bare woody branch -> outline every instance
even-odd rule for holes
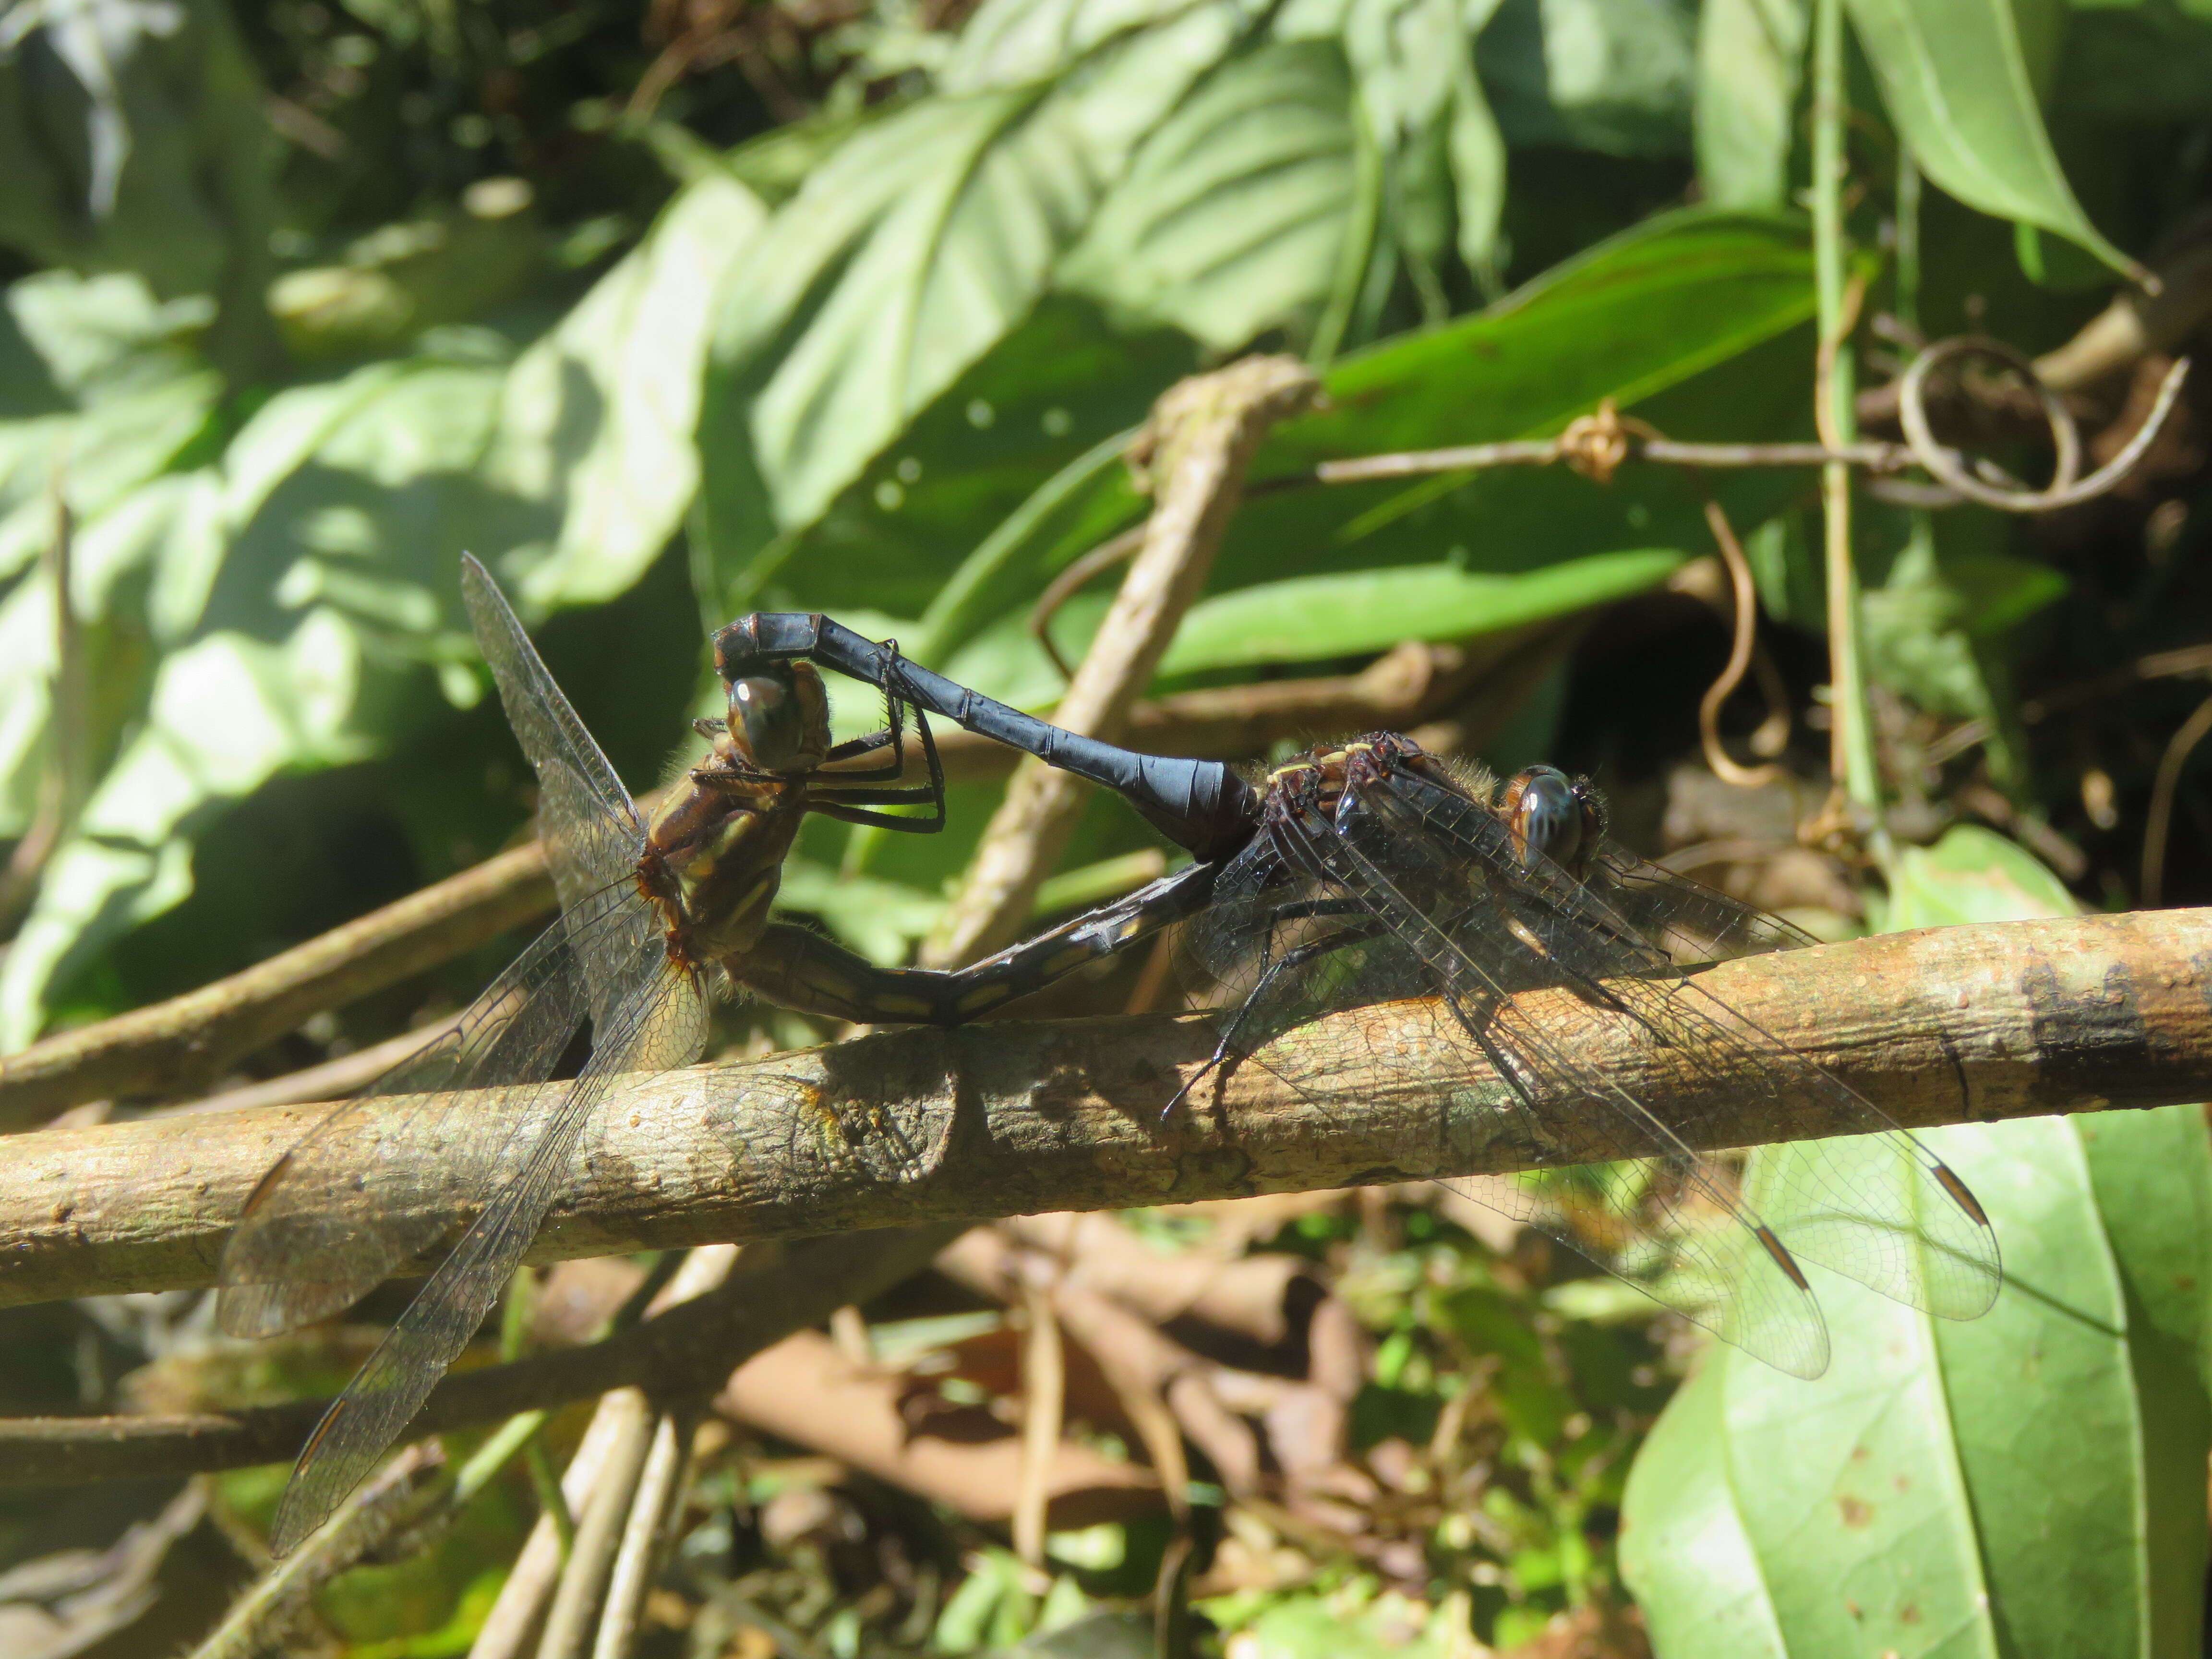
[[[212,1085],[238,1060],[285,1034],[318,1011],[339,1006],[441,963],[550,908],[554,896],[543,850],[534,842],[509,850],[463,872],[186,995],[46,1039],[0,1061],[0,1132],[29,1127],[79,1102],[156,1090],[185,1096]]]
[[[596,1344],[544,1352],[503,1365],[448,1375],[436,1388],[408,1432],[416,1437],[494,1422],[525,1411],[553,1407],[621,1387],[643,1384],[662,1400],[711,1393],[722,1388],[733,1368],[797,1330],[817,1322],[840,1306],[866,1300],[927,1266],[932,1255],[960,1231],[957,1224],[859,1232],[748,1249],[720,1286]],[[0,1488],[185,1474],[293,1459],[331,1402],[313,1400],[202,1416],[61,1418],[0,1420]]]
[[[611,1093],[532,1259],[546,1261],[720,1240],[815,1236],[890,1225],[1200,1200],[1514,1169],[1528,1159],[1475,1103],[1506,1096],[1473,1046],[1454,1039],[1428,1004],[1353,1010],[1293,1033],[1265,1059],[1311,1068],[1303,1091],[1261,1064],[1243,1066],[1218,1100],[1209,1086],[1189,1116],[1163,1125],[1160,1108],[1212,1049],[1212,1024],[1200,1017],[1142,1016],[901,1031],[754,1062],[639,1076]],[[1924,930],[1719,965],[1705,982],[1748,1018],[1854,1085],[1908,1127],[2212,1097],[2212,909]],[[0,1304],[210,1285],[229,1226],[260,1175],[326,1108],[276,1108],[38,1133],[13,1140],[0,1174]],[[1710,1145],[1753,1145],[1821,1127],[1814,1117],[1777,1123],[1686,1072],[1677,1052],[1651,1045],[1633,1024],[1570,1005],[1583,1054],[1670,1119],[1710,1124]],[[406,1153],[388,1143],[407,1103],[375,1101],[358,1112],[362,1170]],[[483,1096],[483,1132],[495,1134],[533,1093],[518,1089]],[[1395,1049],[1395,1083],[1377,1088],[1363,1058],[1381,1043]],[[466,1203],[422,1183],[421,1201],[459,1224]],[[1445,1081],[1470,1105],[1448,1120],[1437,1103]]]
[[[1132,456],[1144,466],[1155,499],[1142,545],[1054,715],[1069,731],[1118,742],[1126,735],[1128,711],[1150,683],[1185,611],[1196,599],[1241,496],[1245,472],[1269,428],[1311,405],[1319,386],[1310,370],[1292,358],[1256,356],[1179,382],[1160,398]],[[956,967],[1012,942],[1028,921],[1037,887],[1054,866],[1079,815],[1086,790],[1079,779],[1032,758],[1022,763],[985,833],[958,890],[922,954],[929,966]]]

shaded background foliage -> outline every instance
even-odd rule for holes
[[[750,608],[822,608],[1009,701],[1048,708],[1060,681],[1024,620],[1052,577],[1143,513],[1120,443],[1176,378],[1249,347],[1296,351],[1322,368],[1329,405],[1275,432],[1253,477],[1279,486],[1339,456],[1553,434],[1608,397],[1673,437],[1773,441],[1813,436],[1814,255],[1805,219],[1808,9],[1788,0],[989,0],[986,3],[453,0],[14,0],[0,23],[0,838],[11,839],[0,1045],[186,989],[483,857],[523,830],[532,798],[458,608],[457,554],[484,556],[543,631],[552,669],[634,787],[652,782],[707,692],[704,633]],[[2203,393],[2114,496],[2040,520],[1860,500],[1867,650],[1903,863],[1887,896],[1889,925],[2134,902],[2153,779],[2201,688],[2137,666],[2205,640]],[[1556,468],[1255,494],[1163,668],[1157,692],[1358,667],[1402,639],[1465,641],[1576,617],[1479,746],[1498,766],[1544,757],[1600,775],[1632,842],[1711,839],[1679,773],[1728,640],[1694,579],[1708,545],[1698,489],[1674,471],[1636,466],[1604,488]],[[1850,227],[1871,279],[1861,384],[1921,338],[1973,331],[2047,353],[2099,313],[2131,259],[2200,285],[2212,191],[2212,13],[2200,4],[1855,0]],[[1667,1365],[1627,1316],[1498,1271],[1461,1231],[1319,1217],[1280,1241],[1375,1282],[1376,1443],[1435,1410],[1470,1351],[1526,1376],[1496,1395],[1514,1510],[1488,1531],[1436,1523],[1423,1595],[1476,1587],[1476,1628],[1500,1643],[1609,1594],[1620,1483]],[[810,828],[783,898],[881,960],[901,959],[933,923],[994,792],[966,785],[934,842]],[[1817,509],[1807,474],[1770,471],[1708,480],[1749,542],[1780,677],[1802,712],[1826,676]],[[498,963],[500,946],[319,1023],[248,1066],[278,1073],[457,1004]],[[1634,1583],[1662,1638],[1740,1594],[1783,1641],[1791,1614],[1760,1601],[1777,1520],[1737,1513],[1742,1571],[1701,1584],[1647,1555]],[[146,1341],[54,1314],[19,1407],[105,1391]],[[1646,1489],[1722,1509],[1711,1463],[1662,1483],[1662,1462],[1772,1382],[1705,1371],[1643,1466]],[[1340,1641],[1373,1598],[1348,1569],[1318,1626],[1311,1592],[1215,1609],[1280,1645]],[[2201,900],[2212,877],[2212,796],[2183,768],[2161,877],[2167,901]],[[1089,817],[1058,902],[1100,891],[1144,836],[1108,803]],[[1012,1640],[1036,1622],[1019,1582],[975,1574],[960,1632]],[[2047,464],[2040,437],[1997,404],[1973,433],[2026,477]],[[2196,1158],[2150,1149],[2172,1181],[2143,1203],[2193,1241]],[[2088,431],[2124,434],[2142,398],[2126,374],[2079,391]],[[2118,1176],[2091,1153],[2056,1205],[2092,1237]],[[2136,1597],[2161,1652],[2194,1630],[2171,1573]],[[2202,1440],[2195,1407],[2135,1433],[2138,1473]],[[1855,928],[1859,868],[1784,896]],[[812,1041],[805,1022],[744,1010],[722,1036]],[[1103,605],[1079,596],[1052,625],[1073,655]],[[2110,1381],[2148,1364],[2127,1344],[2080,1362]],[[2195,1306],[2158,1310],[2160,1341],[2197,1342]],[[2082,1473],[2105,1526],[2137,1501]],[[1901,211],[1901,149],[1935,187]],[[1746,690],[1723,723],[1740,738],[1764,711]],[[2153,1246],[2117,1240],[2113,1285]],[[2114,1385],[2130,1411],[2172,1381]]]

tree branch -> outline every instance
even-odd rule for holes
[[[721,1285],[596,1344],[538,1354],[507,1364],[450,1374],[438,1385],[408,1431],[410,1438],[490,1422],[631,1385],[646,1386],[658,1400],[710,1394],[724,1387],[732,1369],[797,1330],[817,1322],[840,1306],[867,1300],[918,1271],[961,1230],[957,1224],[855,1232],[745,1250]],[[291,1460],[331,1402],[313,1400],[197,1417],[102,1417],[0,1419],[0,1488],[172,1476]]]
[[[1139,1016],[899,1031],[768,1060],[639,1076],[612,1090],[580,1151],[577,1170],[530,1257],[538,1261],[737,1238],[805,1237],[896,1224],[1187,1200],[1514,1169],[1516,1155],[1476,1104],[1448,1125],[1436,1102],[1443,1079],[1477,1099],[1495,1074],[1420,1003],[1338,1014],[1284,1039],[1310,1067],[1343,1066],[1301,1094],[1261,1065],[1243,1066],[1218,1103],[1209,1087],[1189,1117],[1164,1127],[1159,1109],[1212,1048],[1212,1023],[1195,1017]],[[2212,909],[1923,930],[1721,964],[1705,981],[1743,1014],[1844,1078],[1909,1127],[2212,1097]],[[0,1173],[0,1304],[210,1285],[223,1242],[249,1191],[276,1158],[328,1109],[285,1107],[46,1131],[13,1139]],[[1747,1145],[1820,1131],[1818,1121],[1776,1121],[1691,1074],[1678,1051],[1650,1046],[1633,1024],[1540,992],[1577,1030],[1586,1062],[1610,1072],[1664,1116],[1711,1124],[1713,1146]],[[397,1157],[408,1103],[387,1099],[361,1110],[359,1170],[372,1171]],[[510,1089],[482,1097],[483,1133],[499,1135],[533,1091]],[[1393,1047],[1397,1081],[1377,1088],[1360,1061],[1377,1043]]]
[[[78,1102],[155,1090],[180,1097],[207,1087],[239,1059],[295,1028],[313,1013],[342,1005],[442,963],[551,908],[553,894],[542,848],[533,841],[180,998],[52,1036],[0,1060],[0,1132],[27,1127]]]

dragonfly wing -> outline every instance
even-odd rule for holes
[[[319,1425],[303,1452],[272,1527],[271,1548],[281,1556],[294,1547],[331,1514],[405,1430],[439,1379],[471,1340],[508,1282],[568,1176],[580,1136],[613,1081],[624,1073],[672,1069],[695,1059],[705,1043],[706,1001],[691,977],[666,961],[641,953],[632,963],[631,988],[600,1027],[591,1061],[573,1082],[541,1090],[552,1103],[514,1176],[504,1183]]]
[[[1285,861],[1315,872],[1308,884],[1286,877],[1256,897],[1243,925],[1255,959],[1272,957],[1276,970],[1247,975],[1255,988],[1230,1027],[1237,1048],[1246,1048],[1238,1024],[1264,1040],[1318,1012],[1413,996],[1381,1016],[1291,1033],[1254,1058],[1320,1104],[1354,1090],[1370,1101],[1382,1091],[1437,1103],[1440,1164],[1497,1158],[1503,1142],[1511,1161],[1542,1169],[1534,1177],[1468,1184],[1468,1194],[1549,1235],[1690,1319],[1795,1376],[1817,1376],[1827,1364],[1828,1339],[1819,1309],[1795,1263],[1735,1196],[1733,1180],[1694,1153],[1622,1090],[1571,1059],[1568,1048],[1509,999],[1507,983],[1529,975],[1513,968],[1511,935],[1475,960],[1430,912],[1461,910],[1450,871],[1386,876],[1351,836],[1310,819],[1285,825]],[[1286,906],[1302,927],[1308,912],[1335,918],[1342,944],[1294,961],[1262,936]],[[1478,1097],[1450,1079],[1488,1072],[1498,1079]],[[1235,920],[1224,918],[1215,944],[1221,956]]]
[[[1607,845],[1593,861],[1587,885],[1638,933],[1681,968],[1817,944],[1813,936],[1784,919],[1686,877]]]
[[[1990,1306],[2002,1278],[1995,1235],[1963,1181],[1871,1102],[1778,1041],[1664,956],[1623,946],[1625,935],[1711,955],[1785,948],[1797,932],[1786,923],[1648,865],[1609,854],[1602,881],[1582,884],[1549,862],[1527,872],[1492,833],[1496,819],[1476,804],[1420,779],[1395,775],[1371,799],[1401,851],[1415,848],[1414,862],[1444,868],[1463,860],[1491,899],[1470,903],[1454,927],[1470,957],[1492,961],[1516,952],[1527,975],[1587,992],[1633,1019],[1648,1042],[1673,1051],[1729,1103],[1731,1122],[1764,1116],[1774,1140],[1792,1143],[1789,1155],[1769,1157],[1760,1212],[1791,1249],[1899,1301],[1949,1318],[1973,1318]],[[1722,1139],[1701,1121],[1674,1117],[1667,1128],[1702,1148]],[[1863,1137],[1865,1145],[1818,1137]]]
[[[566,919],[546,929],[475,1002],[457,1025],[354,1098],[336,1107],[263,1176],[226,1246],[219,1275],[217,1322],[230,1334],[250,1337],[272,1335],[338,1313],[450,1231],[454,1216],[493,1184],[502,1148],[526,1130],[527,1121],[489,1124],[481,1098],[461,1091],[540,1080],[550,1072],[590,1011]],[[394,1097],[412,1097],[410,1105],[395,1109]]]
[[[539,829],[564,908],[593,891],[632,879],[645,830],[628,792],[549,672],[495,581],[475,558],[463,556],[462,588],[479,646],[492,669],[510,725],[541,781]]]
[[[1768,1115],[1778,1132],[1818,1123],[1823,1139],[1792,1139],[1763,1151],[1760,1212],[1791,1249],[1898,1301],[1949,1319],[1972,1319],[1990,1309],[2002,1279],[1994,1230],[1954,1172],[1870,1102],[1768,1034],[1689,977],[1677,980],[1613,981],[1607,987],[1652,1041],[1691,1055],[1715,1098],[1726,1098],[1732,1121],[1747,1107]],[[1676,1127],[1698,1145],[1715,1139],[1696,1121],[1676,1119]]]

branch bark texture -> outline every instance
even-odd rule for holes
[[[729,1239],[819,1236],[863,1228],[1179,1201],[1512,1170],[1532,1161],[1481,1103],[1504,1087],[1427,1003],[1356,1009],[1293,1033],[1169,1124],[1160,1110],[1214,1042],[1203,1016],[1139,1016],[898,1031],[759,1061],[637,1076],[610,1094],[531,1260],[546,1261]],[[1747,1017],[1852,1084],[1907,1127],[2194,1101],[2212,1097],[2212,909],[1923,930],[1718,965],[1706,982]],[[210,1285],[228,1230],[263,1171],[329,1108],[283,1107],[43,1132],[15,1139],[0,1174],[0,1304]],[[1824,1132],[1813,1108],[1779,1122],[1732,1098],[1627,1022],[1573,1006],[1582,1054],[1665,1115],[1712,1124],[1712,1146],[1747,1145]],[[438,1154],[398,1140],[405,1101],[364,1104],[358,1169]],[[485,1092],[481,1132],[496,1134],[536,1097],[522,1090]],[[1368,1055],[1389,1053],[1392,1082],[1376,1087]],[[453,1195],[457,1224],[477,1194]],[[1465,1109],[1438,1110],[1447,1085]]]

